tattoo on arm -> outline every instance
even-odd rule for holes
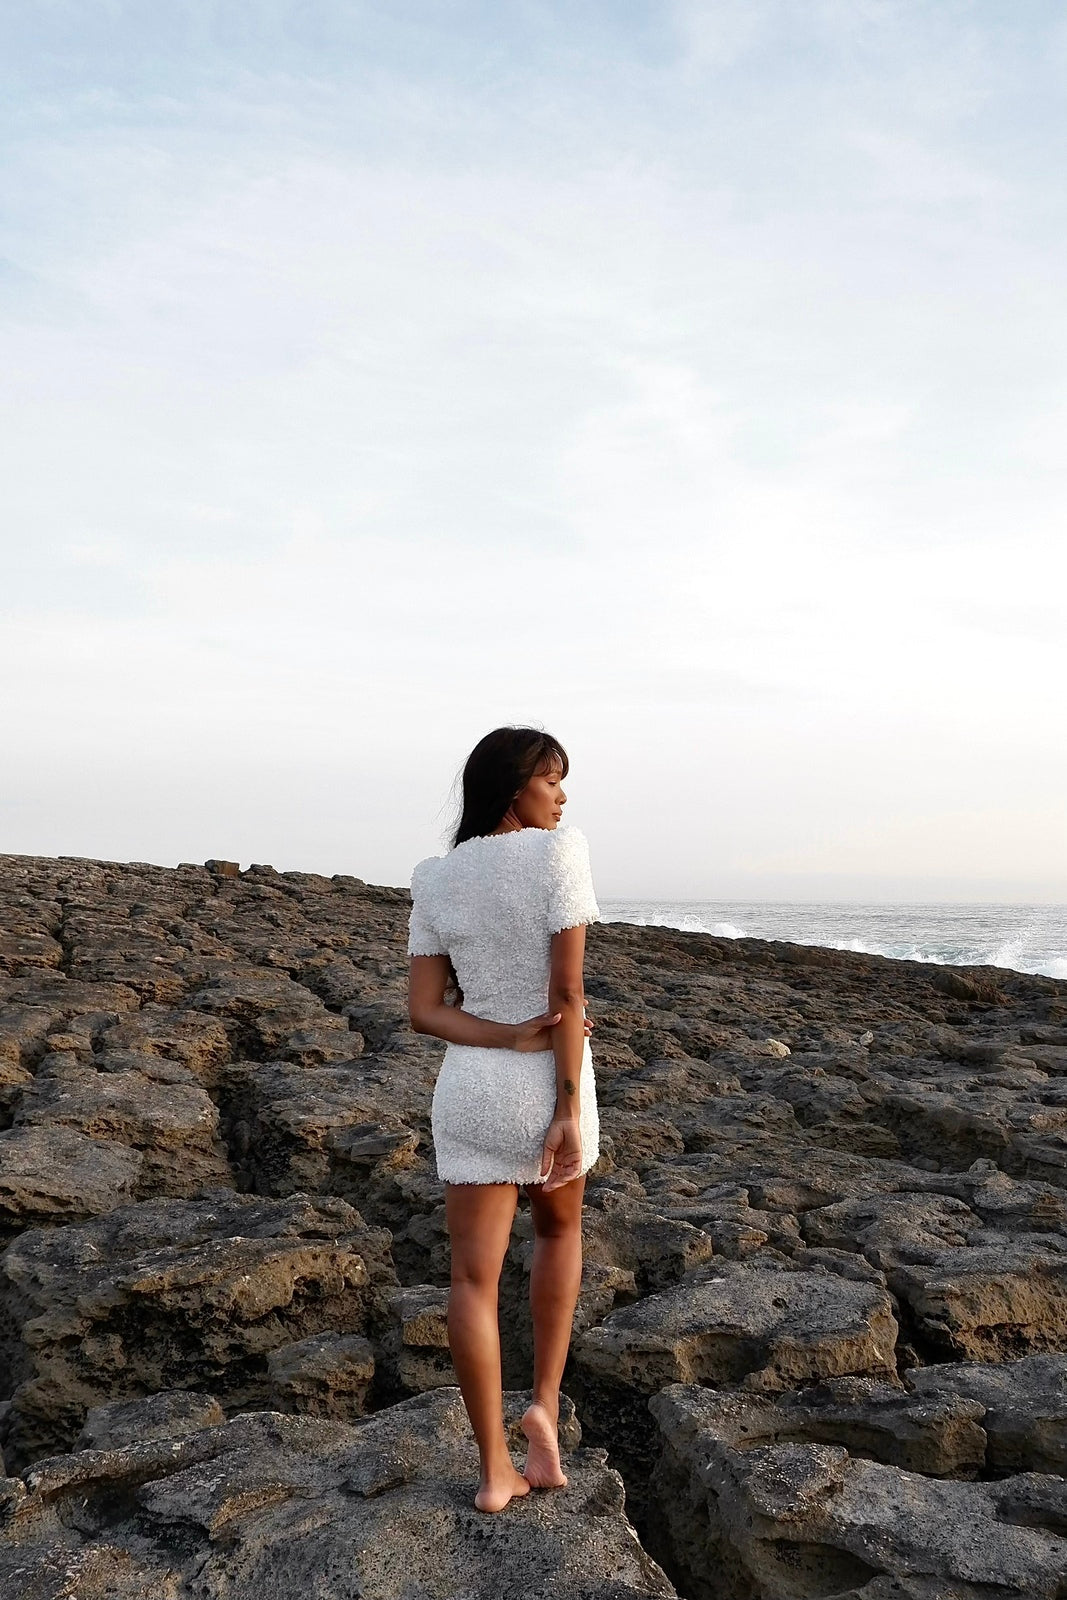
[[[567,1094],[573,1096],[576,1091],[576,1087],[571,1079],[568,1078],[564,1080],[564,1087]]]

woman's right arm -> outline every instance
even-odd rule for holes
[[[409,979],[409,1016],[413,1030],[453,1043],[486,1048],[500,1048],[527,1051],[552,1048],[546,1030],[560,1020],[559,1013],[550,1013],[515,1024],[484,1019],[445,1003],[444,996],[450,975],[448,957],[443,955],[411,956]]]
[[[580,1103],[580,1078],[586,1039],[584,981],[585,925],[578,925],[561,930],[552,936],[549,993],[549,1004],[562,1018],[552,1031],[552,1046],[555,1056],[557,1091],[553,1118],[545,1137],[541,1168],[542,1174],[548,1174],[544,1186],[546,1192],[562,1185],[578,1175],[581,1169],[582,1149],[579,1125]]]

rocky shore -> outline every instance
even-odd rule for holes
[[[0,856],[0,1593],[4,1600],[502,1600],[624,1600],[676,1594],[695,1600],[1067,1600],[1067,983],[988,968],[952,969],[789,945],[612,924],[589,930],[587,971],[604,1149],[588,1185],[585,1270],[567,1386],[565,1493],[532,1495],[491,1519],[471,1507],[476,1458],[450,1366],[444,1324],[447,1244],[427,1120],[440,1046],[406,1027],[406,891],[222,861],[176,868]],[[510,1415],[519,1415],[528,1374],[528,1215],[520,1209],[502,1287]]]

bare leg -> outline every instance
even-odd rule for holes
[[[567,1480],[560,1463],[558,1440],[559,1391],[570,1343],[574,1310],[580,1285],[582,1262],[581,1219],[585,1180],[583,1176],[547,1193],[538,1185],[528,1185],[535,1236],[530,1282],[530,1299],[534,1338],[533,1401],[521,1421],[529,1446],[524,1475],[532,1486],[540,1488],[565,1487]]]
[[[474,1505],[481,1511],[501,1511],[512,1497],[527,1494],[530,1485],[514,1468],[507,1446],[503,1424],[501,1366],[498,1309],[499,1276],[508,1244],[517,1200],[517,1187],[503,1184],[445,1184],[446,1214],[451,1243],[451,1284],[448,1308],[448,1333],[453,1362],[479,1450],[482,1474]]]

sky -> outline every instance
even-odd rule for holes
[[[547,727],[571,754],[567,819],[587,832],[601,897],[1067,900],[1067,189],[1067,12],[1057,0],[515,0],[382,0],[1,0],[0,27],[0,382],[3,520],[0,526],[0,852],[176,862],[217,856],[406,885],[414,860],[446,849],[459,769],[477,738],[501,722]]]

